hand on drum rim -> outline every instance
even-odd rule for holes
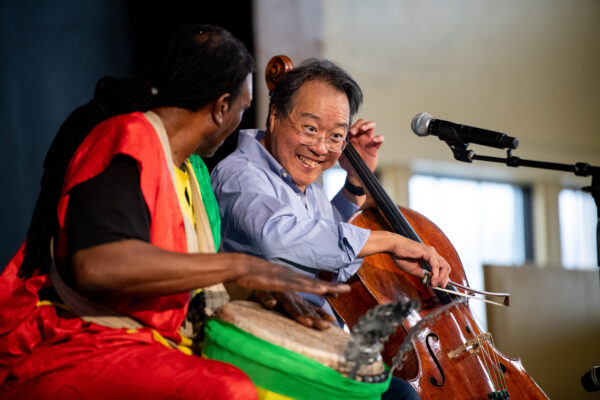
[[[333,316],[326,313],[320,307],[314,306],[296,293],[291,291],[285,292],[273,292],[256,290],[253,295],[266,309],[273,309],[277,307],[279,311],[303,325],[314,328],[318,330],[323,330],[328,329],[335,320]]]

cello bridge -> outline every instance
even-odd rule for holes
[[[490,341],[491,337],[491,333],[487,332],[476,336],[476,337],[470,339],[461,346],[447,353],[449,358],[456,358],[461,354],[465,352],[471,353],[475,353],[479,352],[481,344],[486,341]]]

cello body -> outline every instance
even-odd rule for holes
[[[394,371],[394,375],[411,383],[423,399],[449,399],[474,400],[511,398],[516,399],[548,399],[546,395],[525,370],[519,359],[512,359],[502,354],[492,345],[490,335],[481,331],[468,306],[458,305],[446,314],[435,318],[420,331],[413,343],[413,350],[408,352],[401,368]],[[386,344],[383,354],[384,361],[390,365],[406,335],[407,330],[443,304],[432,289],[423,285],[419,278],[401,271],[387,253],[367,256],[357,274],[348,282],[352,288],[351,292],[329,300],[335,310],[351,328],[359,317],[372,307],[381,304],[418,298],[422,304],[421,311],[408,318]],[[424,216],[412,210],[400,207],[401,212],[425,244],[434,246],[452,267],[450,278],[453,282],[468,285],[461,261],[450,241],[438,227]],[[377,208],[368,208],[356,214],[350,222],[364,228],[374,230],[391,230],[387,221]]]

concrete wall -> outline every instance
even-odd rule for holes
[[[491,291],[509,291],[511,295],[511,305],[508,309],[487,305],[488,328],[493,335],[496,346],[505,354],[512,357],[520,357],[525,368],[552,400],[565,400],[576,399],[581,400],[598,398],[598,392],[590,393],[583,389],[580,382],[581,377],[595,365],[600,365],[600,297],[598,271],[568,271],[557,268],[485,266],[484,271],[486,286]]]
[[[517,151],[522,157],[569,163],[580,161],[600,164],[600,130],[593,124],[600,102],[600,75],[597,70],[600,60],[600,3],[587,0],[564,1],[550,0],[463,0],[453,1],[433,0],[419,1],[385,0],[370,2],[355,0],[323,1],[324,23],[324,55],[338,62],[351,72],[365,91],[365,101],[361,115],[375,120],[388,141],[382,152],[382,164],[414,164],[418,160],[450,161],[453,157],[444,144],[433,138],[419,138],[410,132],[410,121],[415,114],[425,111],[439,118],[504,132],[519,138],[520,145]],[[481,148],[481,153],[491,153],[493,149]]]

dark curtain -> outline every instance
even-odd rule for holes
[[[246,44],[253,53],[251,2],[226,2],[200,1],[190,2],[86,0],[42,0],[36,1],[0,0],[0,113],[1,128],[0,139],[0,181],[2,192],[0,199],[0,270],[4,267],[24,240],[38,193],[43,161],[48,148],[60,125],[72,110],[92,98],[95,82],[104,75],[130,76],[142,70],[156,43],[161,37],[182,25],[194,23],[211,23],[225,27]],[[206,161],[210,168],[234,148],[238,137],[234,133],[217,154]],[[254,107],[246,113],[240,128],[255,127]]]

